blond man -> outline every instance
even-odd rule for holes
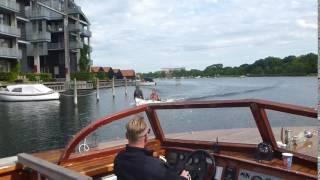
[[[180,175],[180,176],[173,172],[160,160],[149,155],[150,153],[144,148],[147,142],[150,129],[142,117],[139,116],[129,121],[126,127],[126,138],[128,139],[128,143],[125,150],[119,153],[115,159],[114,164],[114,171],[117,176],[117,180],[187,180],[191,178],[188,172],[184,170]]]

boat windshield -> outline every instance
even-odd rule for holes
[[[173,109],[157,110],[157,112],[161,126],[165,134],[165,138],[204,141],[216,141],[217,138],[219,142],[251,144],[257,144],[263,141],[259,133],[258,129],[252,116],[252,114],[249,108],[215,108],[213,109]]]
[[[216,141],[217,138],[219,142],[222,142],[248,144],[259,144],[262,140],[262,139],[252,114],[249,108],[215,108],[211,109],[164,109],[156,111],[159,117],[160,123],[166,138],[175,139],[205,141]],[[293,152],[310,156],[317,157],[318,139],[317,127],[319,123],[316,118],[311,118],[270,110],[266,110],[267,116],[274,136],[279,148],[285,151]],[[289,132],[289,142],[284,142],[285,131]],[[281,129],[283,129],[283,135],[281,139]]]

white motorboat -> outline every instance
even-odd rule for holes
[[[58,100],[60,96],[59,92],[55,92],[51,89],[41,84],[21,84],[17,85],[8,85],[5,89],[1,90],[0,88],[0,101],[18,102],[19,101],[41,101],[54,100]]]
[[[145,99],[135,98],[136,106],[147,104],[156,103],[163,103],[168,102],[172,102],[175,101],[171,99],[165,100],[157,101],[149,99]]]
[[[137,85],[142,86],[155,86],[156,84],[156,82],[140,81],[137,81]]]
[[[152,78],[146,78],[148,77],[144,78],[143,80],[138,80],[136,81],[137,85],[142,86],[155,86],[156,84]]]

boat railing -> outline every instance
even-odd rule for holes
[[[18,155],[18,163],[23,165],[25,168],[29,168],[33,171],[35,171],[38,178],[36,179],[45,179],[43,178],[49,179],[53,179],[74,180],[92,180],[92,177],[86,176],[79,173],[75,171],[70,170],[57,165],[25,153],[23,153]]]
[[[145,112],[149,120],[156,139],[160,140],[161,144],[164,146],[181,146],[200,149],[208,149],[212,148],[212,142],[204,142],[189,140],[170,139],[165,137],[156,111],[163,109],[186,109],[209,108],[250,108],[252,115],[263,141],[271,144],[276,153],[277,156],[281,157],[281,153],[287,151],[278,147],[270,124],[267,115],[266,110],[272,110],[312,118],[316,120],[317,116],[317,111],[313,108],[306,107],[287,104],[270,101],[254,99],[244,99],[242,100],[225,100],[203,101],[193,101],[181,102],[163,103],[142,105],[105,117],[93,122],[76,134],[72,140],[67,145],[59,160],[59,164],[70,162],[81,159],[81,156],[74,157],[70,157],[79,143],[90,134],[103,126],[130,116]],[[220,149],[229,150],[236,149],[239,151],[255,150],[256,146],[251,144],[245,144],[225,142],[219,142]],[[294,157],[304,161],[316,162],[316,158],[298,153],[292,152],[296,156]],[[89,156],[96,157],[101,154],[93,154],[86,155],[86,159]],[[98,152],[102,154],[101,151]]]

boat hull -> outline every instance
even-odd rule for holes
[[[156,84],[156,82],[137,82],[137,85],[142,86],[155,86]]]
[[[145,99],[135,98],[136,106],[147,104],[158,103],[174,102],[172,101],[174,100],[167,100],[161,101],[157,101]]]
[[[57,92],[46,93],[40,94],[17,94],[5,92],[0,92],[0,101],[11,102],[31,101],[41,101],[58,100],[60,96],[61,95]]]

